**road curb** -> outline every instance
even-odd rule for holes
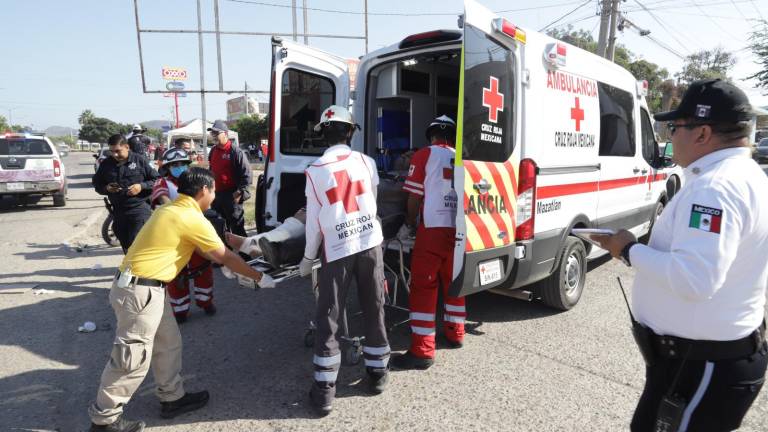
[[[75,233],[67,238],[63,243],[68,243],[82,236],[106,213],[106,209],[104,208],[99,211],[93,213],[72,228],[79,228]]]

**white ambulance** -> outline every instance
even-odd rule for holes
[[[363,56],[356,65],[355,92],[350,92],[349,60],[298,44],[273,38],[269,155],[265,173],[258,181],[257,220],[260,230],[271,229],[304,205],[305,167],[325,151],[323,140],[311,131],[323,109],[332,104],[349,105],[362,130],[355,135],[352,148],[376,158],[382,179],[397,179],[408,151],[426,146],[425,129],[433,118],[447,113],[458,124],[454,182],[459,198],[452,292],[460,296],[486,290],[515,297],[537,297],[550,306],[564,310],[574,307],[583,292],[588,260],[605,253],[569,234],[572,228],[628,228],[638,236],[648,233],[656,217],[680,185],[680,179],[661,156],[644,96],[644,88],[628,71],[593,54],[538,33],[522,29],[471,0],[466,0],[459,30],[438,30],[409,36],[398,43]]]

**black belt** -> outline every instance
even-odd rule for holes
[[[689,359],[696,360],[716,361],[742,358],[750,356],[761,350],[766,349],[765,333],[767,328],[764,321],[761,326],[749,335],[741,339],[730,341],[718,341],[694,340],[673,336],[663,336],[654,334],[652,338],[654,347],[657,354],[662,357],[671,359],[688,357]]]
[[[137,276],[132,276],[129,284],[141,285],[141,286],[164,287],[166,283],[159,280],[142,278]],[[118,271],[115,277],[118,278],[120,277],[121,273],[122,272]]]

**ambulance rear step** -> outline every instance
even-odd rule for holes
[[[497,287],[488,289],[489,292],[521,300],[528,301],[533,301],[533,292],[521,289],[515,289],[511,290]]]

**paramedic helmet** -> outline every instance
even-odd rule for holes
[[[188,153],[184,150],[180,148],[171,148],[164,153],[162,159],[163,165],[170,164],[176,162],[182,162],[191,163]]]
[[[446,115],[442,115],[442,116],[435,118],[426,129],[426,136],[427,140],[431,140],[432,134],[437,134],[448,137],[452,137],[455,142],[456,124],[451,118]]]
[[[322,112],[320,120],[314,127],[314,132],[320,132],[325,126],[329,126],[331,122],[335,122],[348,124],[352,128],[360,128],[354,121],[351,113],[346,108],[335,105],[331,105]]]

